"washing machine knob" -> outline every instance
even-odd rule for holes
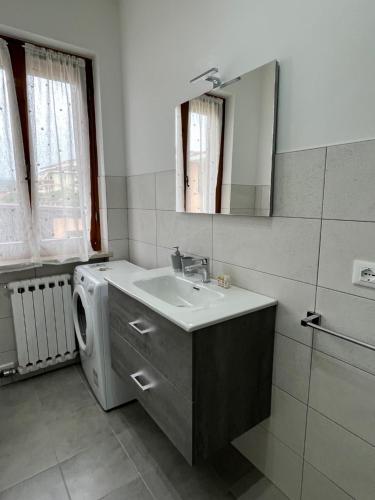
[[[93,294],[94,292],[94,287],[93,285],[89,285],[87,289],[90,294]]]

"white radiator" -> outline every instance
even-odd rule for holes
[[[72,302],[71,279],[70,275],[64,274],[36,279],[14,282],[7,284],[10,290],[18,358],[18,372],[21,374],[36,370],[72,359],[77,356],[77,352],[72,315]]]

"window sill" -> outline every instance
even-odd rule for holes
[[[57,260],[45,258],[46,259],[41,259],[41,264],[30,264],[30,262],[26,260],[16,260],[6,265],[0,265],[0,273],[5,272],[14,272],[29,269],[41,267],[45,265],[63,265],[77,263],[81,262],[83,264],[88,263],[93,260],[104,258],[108,258],[113,256],[112,252],[105,251],[101,251],[95,253],[90,256],[88,261],[81,261],[77,258],[74,258],[61,262]]]

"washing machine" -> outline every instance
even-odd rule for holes
[[[108,284],[105,278],[109,276],[115,276],[119,274],[139,272],[141,268],[123,260],[77,266],[74,272],[73,308],[73,317],[76,335],[78,341],[82,366],[84,373],[93,392],[103,409],[108,410],[134,399],[130,384],[126,384],[112,369],[111,362],[109,331],[108,292]]]

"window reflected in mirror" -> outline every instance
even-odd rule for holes
[[[277,62],[273,61],[238,78],[229,85],[222,86],[181,104],[176,109],[176,210],[191,213],[214,213],[256,216],[269,216],[272,212],[272,184],[275,142],[278,68]]]

